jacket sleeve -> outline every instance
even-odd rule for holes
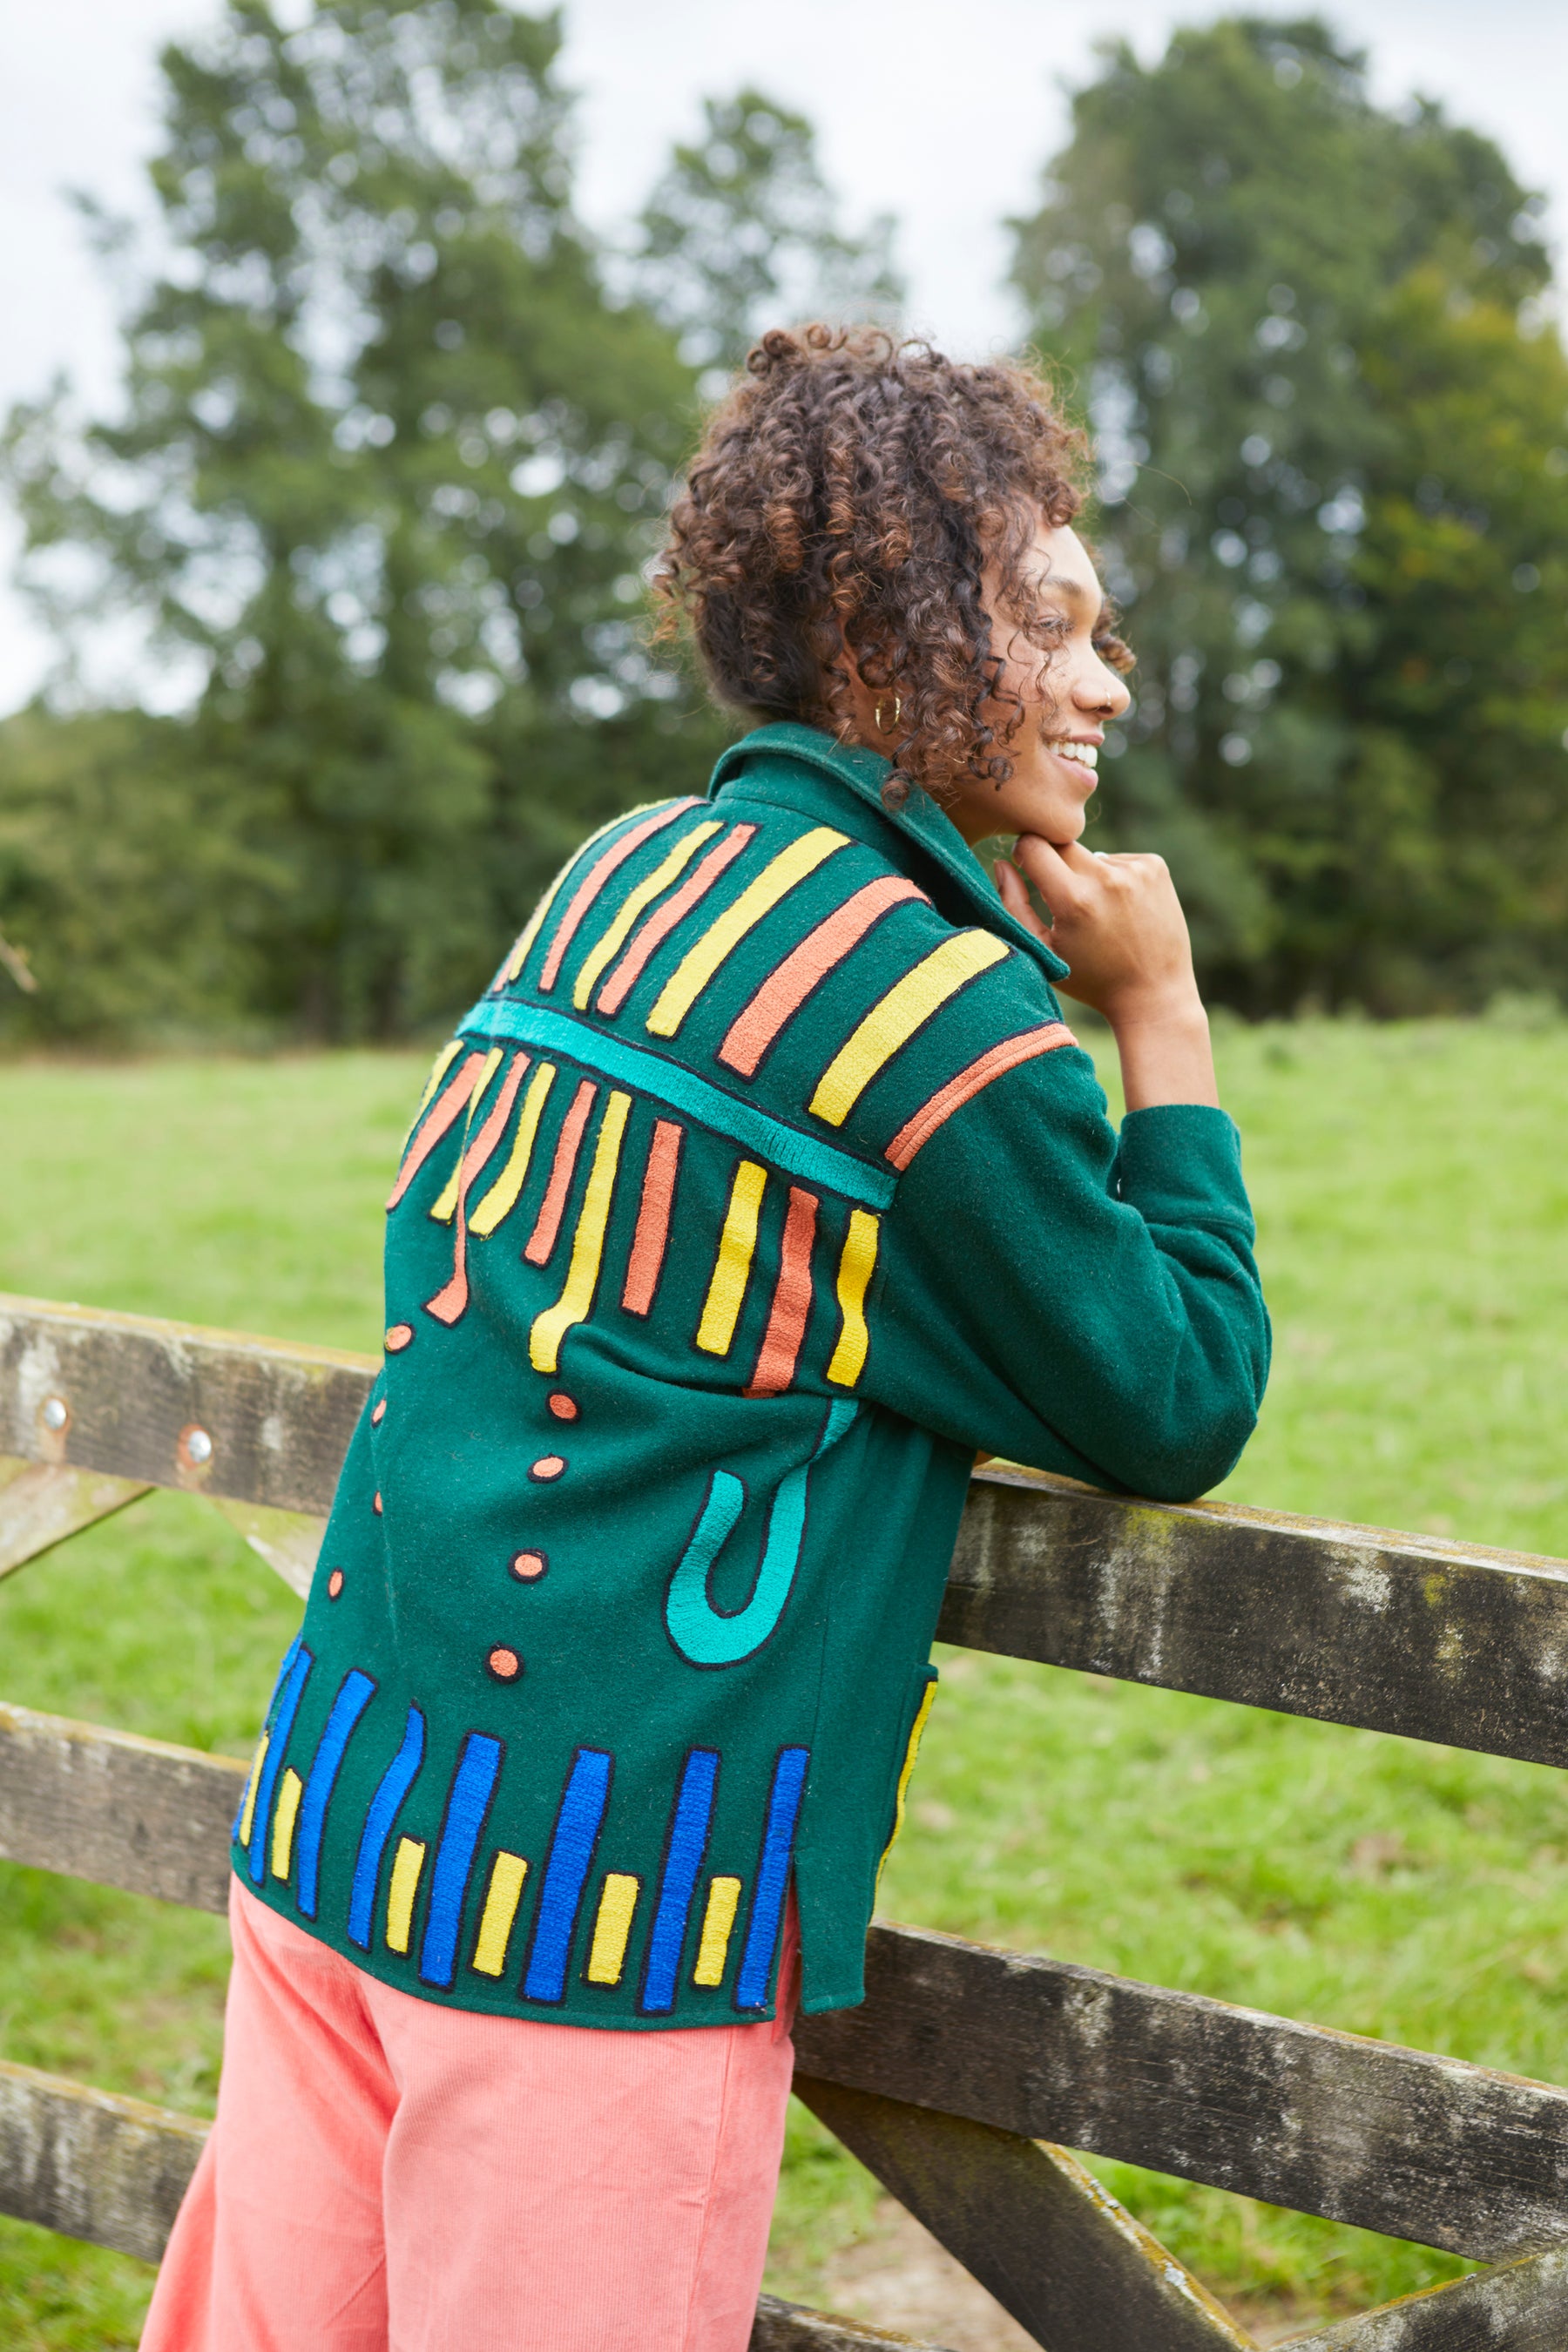
[[[934,1133],[908,1167],[884,1223],[862,1392],[956,1442],[1109,1486],[1168,1500],[1192,1499],[1229,1472],[1254,1426],[1268,1371],[1270,1331],[1253,1255],[1254,1222],[1242,1180],[1238,1130],[1224,1111],[1203,1106],[1167,1106],[1130,1113],[1117,1136],[1089,1055],[1075,1045],[1042,1055],[987,1086]]]

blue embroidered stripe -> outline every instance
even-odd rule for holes
[[[352,1884],[348,1933],[351,1939],[366,1951],[370,1947],[379,1871],[384,1849],[397,1814],[421,1767],[425,1744],[425,1718],[416,1707],[409,1707],[402,1744],[377,1787],[370,1805],[360,1841]]]
[[[432,1876],[430,1895],[419,1965],[421,1981],[447,1990],[452,1986],[460,1921],[477,1846],[500,1770],[504,1748],[498,1738],[472,1731],[466,1738],[453,1778]]]
[[[708,1843],[720,1759],[717,1751],[696,1748],[688,1754],[676,1801],[645,1969],[640,2007],[647,2015],[668,2012],[674,2006],[677,1980],[693,1895]]]
[[[575,1017],[510,998],[483,1001],[464,1019],[459,1033],[466,1037],[501,1038],[568,1057],[619,1085],[630,1087],[754,1152],[787,1173],[880,1211],[890,1205],[896,1191],[897,1173],[799,1130],[659,1054],[609,1034]]]
[[[765,2007],[785,1897],[795,1829],[809,1758],[806,1748],[792,1747],[782,1749],[775,1767],[750,1920],[734,1996],[736,2007],[742,2010]]]
[[[351,1735],[376,1687],[374,1681],[356,1668],[347,1674],[334,1700],[306,1781],[299,1816],[296,1906],[304,1917],[314,1919],[317,1914],[320,1854],[328,1805]]]
[[[313,1664],[312,1654],[297,1640],[278,1701],[275,1721],[268,1726],[270,1738],[258,1787],[247,1865],[252,1882],[259,1886],[265,1879],[267,1838],[275,1788],[303,1690]]]
[[[296,1636],[280,1662],[263,1719],[263,1730],[270,1730],[280,1693],[292,1668],[301,1645],[300,1637]],[[231,1828],[231,1843],[239,1843],[241,1824],[245,1816],[248,1783],[242,1790],[240,1805]]]
[[[531,1951],[521,1992],[527,1999],[559,2003],[563,1998],[570,1951],[584,1886],[607,1802],[613,1759],[607,1752],[588,1748],[577,1749],[556,1820],[545,1867]]]

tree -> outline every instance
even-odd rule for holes
[[[258,937],[262,1006],[321,1034],[384,1033],[447,1006],[488,973],[500,937],[562,848],[617,804],[630,769],[668,766],[659,730],[676,683],[649,665],[634,627],[638,567],[679,453],[692,381],[668,332],[638,304],[613,300],[570,209],[557,24],[488,0],[321,0],[290,30],[266,0],[232,0],[211,38],[165,49],[166,141],[153,173],[172,259],[128,320],[126,415],[73,435],[60,397],[12,417],[7,465],[27,523],[33,579],[60,624],[129,608],[200,682],[183,750],[254,858],[276,877]],[[79,585],[84,550],[99,566],[90,595]]]
[[[1568,975],[1562,913],[1568,872],[1568,634],[1561,625],[1568,583],[1568,365],[1538,303],[1548,275],[1536,214],[1495,147],[1422,101],[1393,113],[1371,103],[1363,60],[1319,23],[1236,18],[1180,35],[1149,68],[1119,46],[1075,101],[1072,142],[1052,166],[1040,211],[1016,225],[1016,274],[1043,345],[1072,373],[1101,438],[1103,554],[1140,657],[1131,740],[1107,778],[1105,835],[1164,847],[1191,905],[1209,986],[1247,1011],[1289,1009],[1310,994],[1394,1012],[1476,1002],[1499,984],[1562,986]]]
[[[153,1038],[245,1031],[259,980],[258,931],[280,877],[237,835],[216,777],[191,767],[177,723],[132,711],[88,712],[61,718],[34,709],[0,722],[0,904],[5,908],[5,938],[17,963],[0,978],[0,1037],[8,1043],[131,1033]]]
[[[809,121],[749,87],[728,100],[704,101],[703,136],[697,144],[679,144],[643,213],[634,282],[660,317],[680,333],[682,352],[694,365],[724,372],[739,364],[752,341],[763,328],[814,318],[895,320],[904,291],[891,259],[892,220],[881,215],[855,236],[838,226],[839,207],[822,174]]]

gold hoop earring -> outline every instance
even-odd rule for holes
[[[885,696],[879,697],[874,705],[873,715],[874,722],[879,732],[884,734],[891,732],[898,726],[901,713],[901,698],[895,691],[890,698],[892,704],[892,713],[890,720],[884,717],[884,708],[889,698]]]

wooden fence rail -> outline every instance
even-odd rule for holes
[[[800,2022],[796,2035],[801,2096],[1051,2352],[1187,2352],[1251,2340],[1066,2150],[1085,2149],[1461,2253],[1500,2267],[1320,2333],[1325,2352],[1518,2352],[1568,2346],[1568,2090],[1057,1961],[879,1923],[871,1932],[865,2006]],[[1043,1475],[993,1466],[976,1475],[950,1575],[942,1636],[983,1650],[1549,1764],[1568,1763],[1568,1564],[1427,1538],[1213,1505],[1170,1507],[1115,1499]],[[204,1494],[298,1591],[307,1586],[340,1462],[375,1368],[354,1355],[0,1297],[0,1575],[162,1486]],[[212,1911],[226,1906],[228,1831],[246,1769],[231,1759],[0,1705],[0,1857]],[[11,2065],[0,2069],[0,2210],[155,2260],[204,2133],[194,2121]],[[763,2299],[752,2352],[829,2351],[908,2340]]]

